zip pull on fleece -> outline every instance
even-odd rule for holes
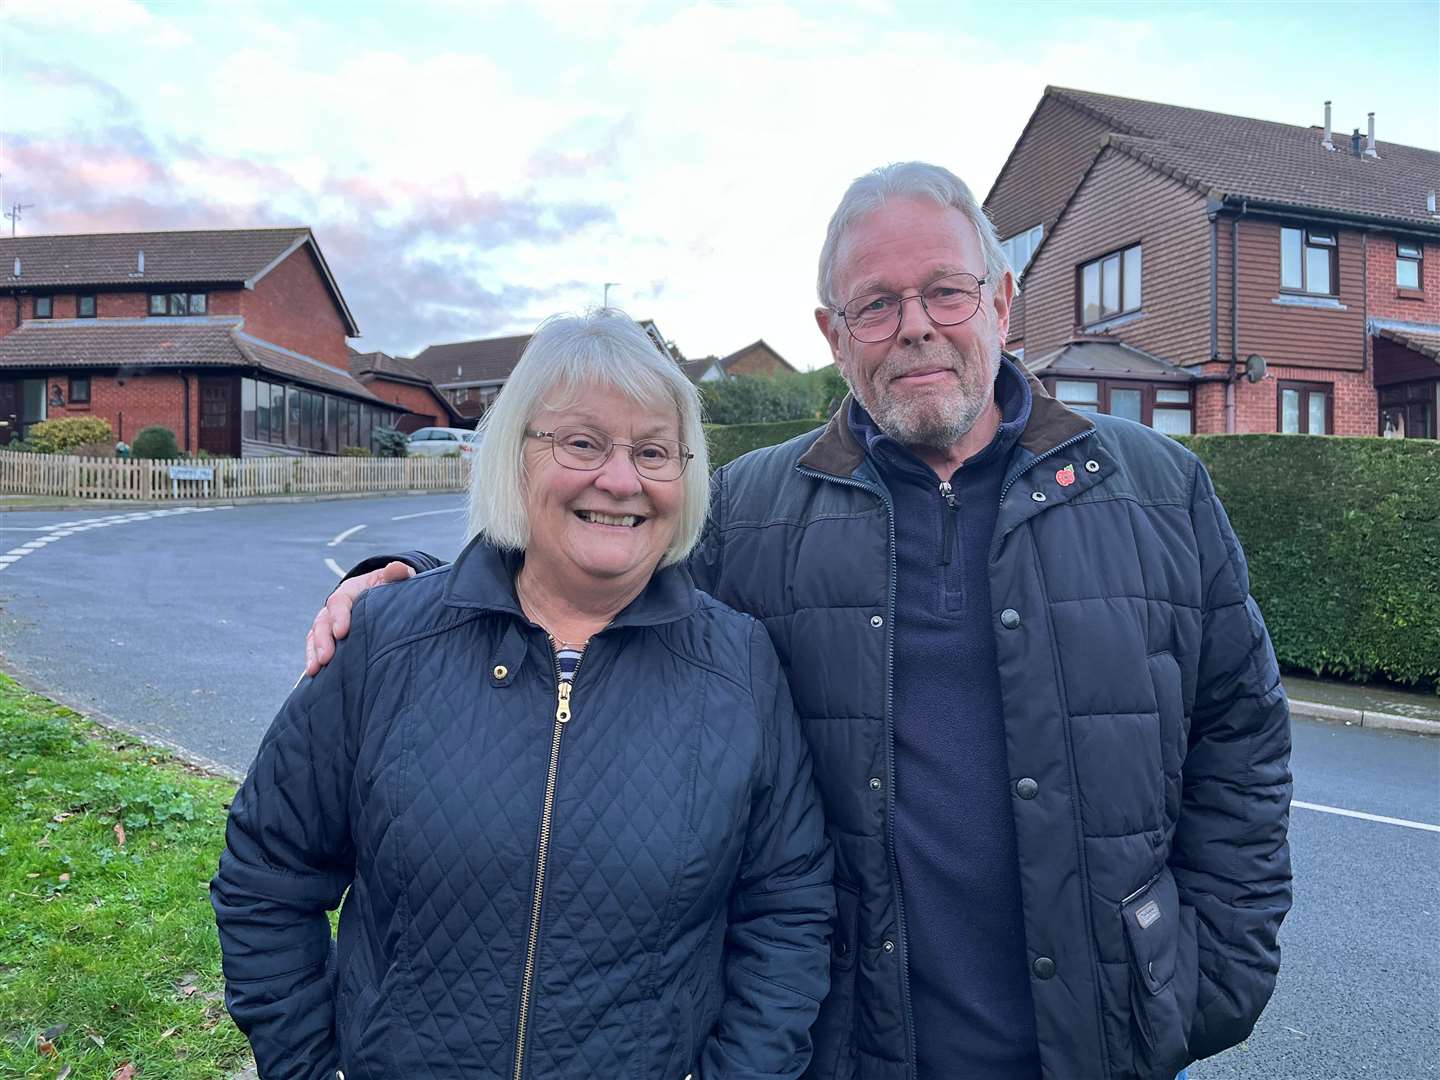
[[[955,516],[958,509],[958,504],[956,496],[949,481],[941,481],[939,485],[939,493],[946,503],[949,510],[942,510],[942,565],[950,565],[953,555],[955,525]]]

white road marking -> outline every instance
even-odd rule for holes
[[[35,539],[12,549],[0,558],[0,571],[6,570],[23,557],[65,537],[95,528],[105,528],[115,525],[141,522],[174,515],[235,509],[233,505],[199,507],[187,506],[134,512],[125,514],[70,521],[40,527],[10,526],[0,527],[0,533],[6,528],[12,528],[16,531],[37,531],[43,534]]]
[[[464,512],[464,506],[449,509],[428,511],[396,516],[389,520],[396,521],[407,520],[427,516],[442,514],[452,514]]]
[[[360,524],[343,531],[339,534],[326,545],[329,547],[334,547],[339,545],[346,539],[357,532],[367,527],[365,524]]]
[[[324,561],[327,566],[335,573],[337,577],[342,578],[345,576],[345,572],[336,562],[333,558],[327,557]]]
[[[1440,825],[1414,821],[1317,804],[1292,799],[1292,806],[1310,810],[1369,821],[1426,831],[1440,833]]]

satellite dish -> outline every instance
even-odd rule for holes
[[[1257,383],[1265,377],[1268,365],[1262,355],[1256,354],[1250,354],[1245,361],[1245,379],[1252,383]]]

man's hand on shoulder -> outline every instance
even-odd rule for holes
[[[343,581],[331,594],[316,616],[306,637],[306,674],[314,677],[335,655],[335,642],[347,636],[350,628],[350,613],[355,602],[365,591],[374,586],[403,581],[415,575],[415,570],[404,562],[393,561],[381,568]]]

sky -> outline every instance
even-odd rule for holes
[[[762,337],[800,369],[830,362],[814,321],[816,261],[830,213],[851,179],[882,163],[920,158],[950,167],[983,199],[1048,83],[1304,125],[1320,123],[1331,98],[1337,131],[1348,132],[1375,111],[1378,138],[1440,150],[1440,3],[988,3],[849,0],[686,3],[462,0],[0,0],[0,204],[22,203],[21,234],[303,224],[311,227],[363,333],[354,347],[411,356],[427,345],[530,331],[543,317],[608,301],[656,324],[687,356],[724,355]]]

